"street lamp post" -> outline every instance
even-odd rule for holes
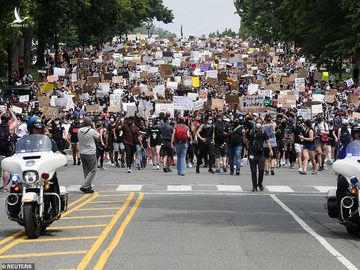
[[[148,38],[150,38],[151,37],[150,32],[150,30],[153,26],[153,22],[150,18],[149,20],[147,20],[145,24],[146,24],[146,28],[148,32]]]

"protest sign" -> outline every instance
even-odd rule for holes
[[[59,77],[57,75],[53,75],[51,76],[47,76],[47,82],[49,82],[49,83],[58,81]]]
[[[116,84],[116,83],[119,84],[123,83],[123,77],[121,76],[115,76],[112,78],[112,82]]]
[[[347,80],[346,79],[346,84],[349,88],[353,86],[354,84],[354,82],[352,78],[351,78]]]
[[[48,96],[38,96],[37,98],[39,105],[39,107],[46,106],[50,105],[49,104],[50,99],[49,98]]]
[[[15,114],[22,114],[23,110],[23,108],[16,106],[12,106],[11,109]]]
[[[99,112],[99,104],[94,104],[96,105],[87,105],[86,108],[86,112]]]
[[[193,102],[193,106],[192,110],[194,111],[198,110],[202,110],[204,107],[205,100],[199,99],[201,100],[195,101]]]
[[[240,102],[240,97],[236,95],[237,96],[226,96],[225,101],[226,99],[226,103],[230,105],[239,104]]]
[[[140,87],[136,86],[131,90],[131,91],[133,95],[140,95],[141,93]]]
[[[134,116],[137,110],[136,105],[134,104],[127,104],[126,109],[126,116],[129,117]]]
[[[307,78],[308,75],[308,71],[305,69],[300,69],[302,70],[298,70],[297,73],[297,77],[300,78]]]
[[[190,99],[193,100],[193,101],[197,99],[199,95],[196,93],[189,93],[187,94]]]
[[[173,75],[173,70],[171,65],[163,64],[161,64],[160,67],[159,66],[161,76],[164,77]]]
[[[312,102],[313,101],[323,102],[324,100],[324,95],[320,94],[313,94],[312,98]]]
[[[224,81],[227,79],[227,75],[226,72],[221,72],[219,73],[218,74],[218,81]]]
[[[249,84],[248,87],[248,95],[252,95],[257,94],[257,93],[259,89],[259,85],[257,84]]]
[[[317,71],[314,73],[314,80],[317,81],[321,81],[323,77],[322,75],[323,74]]]
[[[348,100],[349,104],[357,104],[359,100],[359,96],[357,95],[351,94],[348,96]]]
[[[297,114],[298,118],[300,116],[302,116],[304,120],[312,119],[311,118],[311,110],[307,109],[299,109],[297,110]]]
[[[218,71],[216,70],[209,70],[207,71],[206,72],[206,78],[209,78],[218,79]]]
[[[292,105],[296,105],[296,97],[293,95],[282,95],[280,96],[279,96],[278,100],[278,104],[282,104],[283,107],[291,107]]]
[[[351,118],[355,120],[359,120],[360,118],[360,113],[356,112],[353,112]]]
[[[259,112],[264,110],[265,108],[264,103],[265,97],[261,96],[243,96],[241,100],[241,108],[245,111],[250,111]]]
[[[71,82],[76,83],[77,81],[77,74],[76,73],[72,73],[71,76]]]
[[[54,84],[52,83],[45,83],[41,86],[40,91],[41,93],[45,93],[49,92],[52,93],[54,89]]]
[[[102,92],[104,92],[108,93],[110,90],[110,83],[99,83],[99,87]]]
[[[121,111],[120,107],[118,106],[109,106],[107,110],[108,112],[112,113],[116,113]]]
[[[64,77],[66,73],[66,69],[64,68],[60,68],[54,67],[54,70],[53,75],[62,76]]]
[[[98,76],[88,76],[87,79],[87,83],[91,84],[100,83],[100,77]]]
[[[214,78],[210,78],[210,77],[206,79],[206,83],[207,83],[212,86],[216,86],[218,82],[217,77],[216,79]]]
[[[174,109],[177,110],[192,110],[193,104],[192,99],[186,96],[174,96],[173,99],[174,105]]]
[[[201,89],[199,92],[199,98],[202,99],[207,99],[208,92],[207,89]]]
[[[321,104],[316,104],[318,105],[313,105],[311,106],[312,116],[314,116],[314,115],[323,113],[323,108]]]
[[[178,89],[178,83],[176,82],[167,82],[166,87],[169,89],[174,89],[174,90]]]
[[[325,81],[329,81],[329,72],[323,72],[322,75],[322,80]]]
[[[156,103],[155,106],[155,111],[158,116],[161,112],[165,113],[169,112],[171,116],[174,116],[174,104],[172,103]]]
[[[121,95],[117,94],[111,94],[110,97],[110,106],[115,107],[113,106],[121,107],[122,100],[121,99]]]
[[[200,77],[198,76],[193,76],[192,79],[192,86],[195,88],[199,88],[200,86]]]
[[[55,100],[55,106],[60,107],[66,106],[66,99],[64,98],[60,98],[56,97]]]
[[[25,102],[29,102],[29,95],[22,95],[20,96],[19,97],[19,102],[21,103]]]
[[[40,109],[45,116],[45,117],[50,118],[55,118],[59,116],[59,111],[58,107],[44,106],[42,107],[40,108],[42,109]]]
[[[329,94],[325,95],[325,99],[324,97],[325,102],[331,104],[335,102],[335,95]]]
[[[224,100],[222,99],[212,99],[211,102],[211,109],[213,110],[217,109],[218,110],[223,110],[224,104]]]
[[[258,95],[266,97],[268,97],[272,98],[272,90],[259,90],[258,93]]]

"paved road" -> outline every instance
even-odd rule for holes
[[[328,218],[324,209],[324,195],[327,190],[335,185],[335,177],[330,170],[320,173],[316,176],[301,176],[294,170],[287,168],[278,169],[275,176],[265,177],[265,192],[252,193],[249,166],[244,167],[240,176],[231,176],[223,174],[209,175],[204,168],[200,175],[195,174],[194,169],[189,169],[185,177],[178,176],[148,169],[127,174],[124,169],[118,169],[108,166],[107,170],[98,172],[94,186],[96,193],[92,195],[83,195],[77,190],[82,181],[81,167],[69,165],[59,173],[60,182],[71,190],[69,211],[64,214],[62,218],[50,227],[46,234],[37,240],[28,240],[22,235],[21,227],[7,219],[3,208],[0,209],[0,263],[17,262],[34,262],[37,269],[308,269],[360,269],[359,238],[347,235],[345,228],[332,219]],[[4,201],[6,194],[2,193],[0,197]]]

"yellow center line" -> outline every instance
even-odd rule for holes
[[[90,225],[83,225],[67,226],[56,226],[47,228],[47,230],[56,230],[71,229],[75,229],[90,228],[94,228],[105,227],[109,224],[92,224]]]
[[[123,205],[122,206],[113,217],[111,221],[110,222],[101,233],[97,240],[95,242],[81,261],[77,267],[78,270],[85,270],[93,257],[101,246],[105,240],[108,235],[116,224],[116,223],[124,212],[125,212],[134,196],[134,193],[130,193],[130,194]]]
[[[97,197],[125,197],[129,195],[130,194],[101,194]]]
[[[99,270],[104,269],[106,263],[108,259],[120,241],[123,235],[126,228],[132,219],[138,207],[143,199],[144,195],[144,193],[140,193],[134,205],[122,223],[111,242],[108,246],[103,252],[97,262],[94,268],[94,269]]]
[[[22,241],[22,243],[29,243],[44,242],[61,241],[67,241],[78,240],[82,240],[95,239],[99,237],[97,236],[80,236],[78,237],[72,237],[54,238],[50,238],[32,239],[27,239]]]
[[[65,255],[84,254],[88,251],[86,250],[81,250],[79,251],[72,251],[58,252],[40,253],[34,253],[20,254],[2,255],[1,254],[0,259],[20,258],[29,257],[44,257],[48,256]]]
[[[12,240],[23,233],[26,230],[22,229],[18,231],[5,238],[0,241],[0,246]],[[76,204],[77,203],[88,197],[91,194],[86,194],[81,197],[68,205],[69,208]]]
[[[26,235],[22,236],[23,237],[18,238],[7,245],[0,249],[0,254],[2,254],[24,240],[25,238],[26,240]],[[97,197],[98,193],[94,193],[92,197],[84,201],[76,206],[70,210],[64,213],[63,216],[64,217],[70,214],[84,205],[93,200]],[[80,200],[81,199],[77,200],[80,201]],[[72,205],[74,205],[73,203]],[[1,255],[0,257],[1,259]]]
[[[95,216],[73,216],[61,218],[65,220],[72,219],[85,219],[100,218],[107,218],[115,216],[113,215],[99,215]]]
[[[117,210],[120,208],[118,207],[106,207],[104,208],[89,208],[77,209],[77,211],[93,211],[108,210]]]
[[[122,200],[109,200],[111,201],[107,200],[102,200],[104,201],[99,200],[99,201],[90,202],[90,204],[105,203],[123,203],[126,201]]]

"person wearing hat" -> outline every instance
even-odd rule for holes
[[[90,117],[84,117],[84,123],[83,127],[79,129],[78,134],[79,143],[80,149],[80,157],[82,164],[83,171],[85,180],[83,184],[80,188],[81,191],[85,193],[93,193],[94,191],[91,185],[96,173],[97,164],[96,147],[96,143],[99,139],[100,135],[95,128]]]

